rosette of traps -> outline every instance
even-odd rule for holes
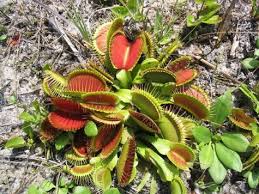
[[[123,29],[124,19],[116,19],[100,26],[96,31],[93,37],[93,43],[98,59],[87,62],[85,69],[77,69],[64,76],[50,70],[46,70],[42,88],[52,101],[52,108],[42,126],[40,136],[45,141],[52,141],[59,135],[63,133],[69,133],[71,138],[71,145],[66,147],[65,158],[69,164],[63,169],[73,176],[77,184],[94,184],[98,189],[107,190],[111,185],[114,174],[116,182],[120,187],[125,187],[133,181],[138,171],[141,171],[142,160],[150,163],[149,171],[154,171],[164,182],[168,182],[172,193],[187,193],[186,187],[180,177],[181,171],[188,171],[192,166],[195,160],[195,153],[188,142],[192,135],[192,128],[196,126],[198,120],[205,120],[209,117],[210,100],[205,92],[197,86],[193,85],[193,81],[199,74],[197,70],[191,66],[192,58],[188,56],[182,56],[169,62],[171,55],[182,43],[178,40],[174,41],[160,53],[154,52],[152,39],[148,32],[143,31],[136,35],[134,40],[128,38]]]

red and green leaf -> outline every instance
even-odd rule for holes
[[[92,151],[91,144],[91,139],[90,139],[85,135],[84,134],[82,131],[77,132],[75,135],[74,135],[72,148],[73,148],[74,151],[78,156],[87,158],[91,155]]]
[[[188,170],[189,168],[193,163],[195,159],[195,155],[192,149],[188,146],[184,144],[178,143],[174,143],[170,151],[168,152],[167,156],[172,163],[179,168],[183,170]]]
[[[175,82],[176,80],[175,75],[170,71],[166,69],[160,68],[149,68],[142,72],[142,77],[146,80],[152,82],[160,83],[165,84],[169,82]]]
[[[189,95],[195,98],[201,102],[202,103],[209,108],[211,104],[210,100],[208,96],[205,92],[205,91],[198,87],[199,86],[191,85],[192,86],[183,88],[181,92]]]
[[[70,113],[66,113],[61,111],[57,111],[55,112],[50,112],[48,116],[48,119],[52,126],[55,128],[65,131],[75,131],[85,126],[86,120],[80,115],[74,115]]]
[[[122,122],[123,118],[124,118],[123,115],[122,115],[118,113],[111,114],[105,115],[100,114],[102,113],[97,114],[99,113],[93,113],[95,114],[91,114],[90,117],[93,120],[98,123],[108,125],[117,125]]]
[[[137,63],[140,58],[141,54],[142,54],[144,42],[142,36],[139,36],[133,41],[128,40],[126,36],[121,32],[118,32],[113,35],[110,41],[110,47],[109,54],[110,60],[112,64],[115,69],[123,69],[128,71],[133,69],[134,67]]]
[[[187,68],[187,67],[190,63],[192,59],[190,56],[182,56],[169,63],[169,65],[167,65],[167,67],[170,71],[175,72],[182,70]]]
[[[243,129],[250,130],[251,130],[251,125],[252,123],[256,123],[257,121],[256,119],[252,117],[247,114],[246,114],[244,110],[240,108],[233,108],[232,111],[231,115],[228,117],[232,123],[239,127]]]
[[[116,129],[115,133],[113,137],[102,149],[101,154],[100,153],[101,158],[106,158],[110,156],[115,150],[118,146],[121,140],[123,129],[122,125],[118,125]]]
[[[101,55],[105,55],[105,54],[107,50],[107,43],[108,33],[112,23],[110,22],[106,23],[105,23],[98,27],[94,35],[93,40],[93,44],[97,52]]]
[[[98,134],[94,139],[94,147],[95,151],[98,151],[108,144],[116,135],[121,126],[121,125],[116,126],[114,125],[104,125],[99,128],[99,130]]]
[[[203,91],[199,88],[195,86],[192,86],[188,88],[184,88],[182,92],[173,94],[173,98],[174,104],[181,107],[189,112],[199,119],[207,119],[209,115],[210,100],[209,99],[205,92]]]
[[[125,144],[123,146],[122,151],[117,164],[117,172],[118,182],[121,187],[123,187],[127,185],[130,181],[133,170],[134,162],[136,151],[136,143],[135,138],[129,138]]]
[[[135,89],[132,93],[132,103],[144,114],[145,114],[154,120],[156,120],[160,118],[161,116],[161,108],[159,103],[157,99],[151,94],[150,93],[140,89]]]
[[[88,162],[88,158],[84,157],[78,156],[79,155],[75,153],[74,150],[70,150],[66,152],[65,155],[65,159],[70,163],[74,165],[82,165]]]
[[[79,103],[76,102],[70,99],[61,98],[55,97],[57,98],[51,98],[51,101],[55,107],[59,110],[60,110],[64,112],[79,114],[82,114],[83,112],[83,110]]]
[[[94,171],[94,167],[93,166],[89,164],[84,164],[86,165],[75,166],[67,171],[72,175],[73,175],[73,178],[77,184],[84,184],[84,183],[89,181],[90,180],[90,176],[93,171]]]
[[[55,128],[49,123],[48,119],[46,119],[46,121],[45,119],[41,125],[41,128],[39,133],[40,135],[40,139],[44,140],[45,141],[52,141],[57,137],[60,132],[60,131]]]
[[[71,92],[92,92],[103,91],[107,90],[105,81],[97,74],[92,71],[84,70],[77,70],[69,74],[68,81],[67,90]]]
[[[130,115],[133,120],[143,129],[149,132],[156,133],[160,133],[160,130],[156,123],[149,117],[146,115],[139,112],[134,111],[130,111]]]
[[[161,131],[161,133],[164,139],[166,139],[172,142],[185,142],[186,135],[185,132],[186,130],[179,117],[173,113],[168,111],[164,111],[163,115],[158,121],[158,125]]]
[[[97,92],[93,93],[90,93],[86,95],[83,96],[83,103],[81,103],[81,105],[82,107],[90,110],[102,112],[107,113],[111,113],[116,112],[116,105],[118,101],[118,97],[114,94],[109,92]]]
[[[193,69],[182,69],[184,70],[180,70],[176,72],[175,71],[176,82],[176,86],[181,86],[190,82],[194,80],[198,75],[198,74],[197,70]]]

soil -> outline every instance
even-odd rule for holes
[[[4,148],[4,143],[11,137],[24,134],[21,129],[21,123],[19,116],[25,106],[29,106],[36,99],[40,102],[47,101],[41,89],[42,75],[42,68],[49,63],[52,69],[64,74],[83,63],[90,57],[94,57],[94,54],[84,47],[78,31],[70,20],[65,19],[72,5],[79,9],[87,25],[93,31],[98,24],[109,20],[112,16],[108,8],[116,1],[100,0],[95,1],[79,0],[45,0],[41,1],[31,0],[0,0],[0,34],[6,34],[9,40],[0,42],[0,170],[0,190],[1,194],[14,193],[24,193],[31,183],[41,183],[43,179],[56,180],[56,173],[44,165],[45,159],[41,148],[37,148],[34,152],[24,149],[13,151]],[[198,55],[217,68],[211,68],[198,60],[192,64],[200,70],[200,76],[195,83],[200,86],[214,98],[222,94],[230,87],[236,87],[239,82],[244,82],[252,88],[259,79],[259,70],[252,72],[242,69],[240,61],[253,52],[255,48],[255,40],[259,35],[259,22],[254,20],[250,15],[251,9],[250,1],[239,0],[231,11],[231,18],[225,30],[227,32],[216,48],[215,44],[218,39],[218,26],[201,26],[192,33],[183,48],[179,50],[179,54],[187,54]],[[249,189],[242,177],[238,177],[234,180],[235,175],[229,173],[228,177],[219,193],[233,194],[242,193],[257,193]],[[144,5],[148,8],[161,8],[165,16],[170,17],[172,12],[174,1],[168,0],[146,0]],[[198,194],[202,192],[193,184],[195,175],[188,173],[183,173],[182,177],[193,191]],[[140,174],[133,184],[125,188],[124,193],[134,193],[137,185],[141,179]],[[71,48],[58,28],[55,22],[69,35],[75,48]],[[184,22],[172,26],[175,30],[180,29],[180,33],[189,33],[191,29],[182,29]],[[188,1],[185,11],[190,12],[198,9],[192,1]],[[219,1],[223,7],[221,14],[225,13],[230,4],[228,0]],[[159,193],[170,193],[167,186],[159,182]],[[154,17],[154,12],[150,11],[149,16],[152,23]],[[143,193],[148,193],[148,187],[144,187]],[[53,164],[58,164],[58,160],[52,160]],[[19,35],[17,42],[12,41]],[[241,99],[236,99],[237,104]]]

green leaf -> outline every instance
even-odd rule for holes
[[[255,189],[257,188],[259,181],[259,173],[258,173],[254,171],[253,171],[249,173],[248,176],[248,184],[250,188]]]
[[[13,104],[15,104],[17,101],[17,97],[14,95],[13,95],[9,97],[8,102],[8,103]]]
[[[218,159],[216,154],[214,150],[213,152],[214,156],[213,158],[214,158],[210,168],[208,169],[210,170],[208,170],[211,177],[215,183],[220,184],[222,183],[225,178],[225,177],[227,173],[227,172],[223,165],[222,164]]]
[[[50,70],[51,70],[51,65],[49,64],[44,64],[43,69],[43,71]]]
[[[162,37],[159,41],[160,46],[161,45],[165,45],[169,43],[172,39],[174,34],[173,30],[168,30]]]
[[[259,101],[253,91],[250,90],[247,85],[243,84],[241,84],[241,86],[239,88],[251,101],[253,103],[253,107],[256,113],[259,114]]]
[[[96,170],[95,171],[92,176],[93,178],[92,180],[95,185],[103,190],[105,190],[109,189],[112,183],[111,171],[107,168],[100,168]]]
[[[187,21],[187,26],[190,27],[199,25],[201,22],[200,20],[195,21],[195,17],[192,15],[187,15],[187,19],[186,17]]]
[[[258,57],[259,55],[259,49],[255,49],[254,54],[254,55]]]
[[[120,83],[120,87],[123,88],[130,88],[131,82],[132,84],[132,79],[129,71],[123,70],[121,70],[117,72],[116,77],[119,81]]]
[[[97,135],[98,133],[98,129],[95,123],[96,122],[90,121],[89,120],[85,126],[84,131],[86,135],[92,137]]]
[[[55,189],[55,186],[52,182],[48,180],[44,180],[42,184],[40,185],[40,189],[43,191],[47,192],[53,189],[54,187]]]
[[[202,23],[211,24],[216,24],[221,22],[222,20],[222,19],[219,15],[215,15],[206,20],[202,21]]]
[[[32,184],[28,187],[27,194],[41,194],[41,193],[38,189],[38,187],[34,184]]]
[[[159,31],[161,31],[161,29],[163,26],[163,17],[161,13],[161,11],[157,10],[156,12],[156,16],[154,24],[154,29],[153,31],[156,36],[159,35]]]
[[[55,146],[56,150],[60,150],[64,148],[67,144],[69,144],[70,141],[68,133],[61,133],[63,134],[59,135],[55,141]]]
[[[22,126],[22,130],[31,138],[29,139],[33,139],[34,137],[34,132],[30,122],[24,122]]]
[[[217,156],[219,159],[225,166],[238,172],[241,172],[243,167],[240,157],[237,153],[226,147],[221,143],[216,143],[216,150]]]
[[[137,193],[141,191],[146,184],[150,179],[151,175],[149,172],[145,172],[144,176],[143,176],[141,181],[137,188],[136,187],[136,191]]]
[[[149,160],[155,165],[158,170],[158,173],[163,181],[170,181],[173,179],[174,175],[176,175],[179,173],[175,166],[174,166],[166,161],[158,154],[152,150],[142,143],[141,142],[137,142],[137,153],[143,157],[144,159]]]
[[[32,115],[27,112],[26,113],[25,111],[21,113],[19,117],[21,120],[28,122],[33,122],[33,124],[36,120],[36,118]]]
[[[67,178],[65,177],[61,177],[61,179],[59,181],[59,186],[61,187],[65,187],[65,186],[68,182]]]
[[[170,186],[171,194],[187,194],[187,189],[182,180],[180,177],[176,176],[170,183]]]
[[[150,194],[157,194],[158,190],[158,186],[157,182],[153,176],[151,180],[150,190]]]
[[[226,117],[230,115],[233,107],[232,95],[230,90],[227,90],[222,96],[218,97],[214,103],[213,104],[211,108],[210,117],[210,121],[214,122],[216,124],[220,125],[225,121]]]
[[[75,188],[74,186],[73,193],[74,194],[91,194],[91,192],[89,188],[84,186],[76,186]]]
[[[123,17],[123,18],[128,15],[128,9],[126,7],[122,6],[115,6],[117,7],[113,7],[111,10],[114,15],[118,17]]]
[[[159,63],[159,61],[157,59],[153,58],[148,58],[144,60],[141,64],[141,69],[140,67],[141,71],[151,68],[153,68],[158,67]]]
[[[234,134],[228,133],[224,133],[221,137],[222,140],[225,145],[232,150],[239,152],[246,152],[247,149],[249,145],[249,142],[247,138],[241,134],[233,133]]]
[[[120,194],[120,191],[116,188],[111,188],[105,191],[104,192],[103,194]]]
[[[0,35],[0,41],[3,41],[7,39],[7,35],[3,34],[5,35]]]
[[[247,58],[242,61],[241,62],[244,68],[249,69],[254,69],[258,67],[259,67],[259,60],[257,60],[253,58]]]
[[[158,169],[158,173],[163,181],[171,181],[176,173],[178,173],[178,170],[174,166],[167,162],[165,160],[152,150],[148,148],[147,150],[146,148],[146,155],[157,168]]]
[[[17,136],[18,137],[14,137],[8,140],[5,145],[5,148],[18,148],[25,147],[26,145],[26,143],[23,137]]]
[[[58,194],[67,194],[68,193],[68,189],[66,188],[59,188],[55,190],[55,193]]]
[[[201,169],[205,170],[206,169],[210,167],[212,165],[214,157],[214,153],[212,147],[211,148],[211,144],[212,143],[208,144],[202,147],[199,153],[199,161]]]
[[[125,103],[131,103],[132,98],[131,91],[132,90],[126,89],[119,89],[115,94],[117,95],[120,100],[121,101]]]
[[[192,15],[187,15],[187,26],[189,27],[193,26],[197,26],[201,24],[201,23],[212,24],[220,23],[221,19],[218,15],[214,15],[219,11],[221,5],[214,1],[204,1],[201,3],[204,3],[203,9],[200,12],[199,10],[199,15],[198,19],[194,19],[196,18]]]
[[[138,10],[139,7],[138,0],[128,0],[127,6],[130,11],[134,14],[136,14]]]
[[[192,133],[195,139],[198,143],[209,143],[211,140],[212,135],[210,131],[207,127],[201,126],[196,126],[198,127],[194,127],[192,130]]]
[[[253,135],[251,142],[250,141],[250,146],[254,147],[259,144],[259,134],[258,134],[254,136]]]
[[[173,146],[173,143],[171,141],[164,139],[152,136],[142,134],[144,135],[140,137],[142,138],[140,139],[143,139],[147,141],[155,147],[160,154],[165,155],[170,151],[172,146]]]

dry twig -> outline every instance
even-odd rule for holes
[[[216,65],[214,65],[211,63],[207,61],[200,56],[199,56],[192,54],[188,54],[191,56],[195,59],[201,62],[205,65],[211,69],[216,70]],[[223,72],[217,72],[221,74],[228,79],[230,79],[233,83],[238,84],[242,83],[241,82],[235,79],[229,75]]]

